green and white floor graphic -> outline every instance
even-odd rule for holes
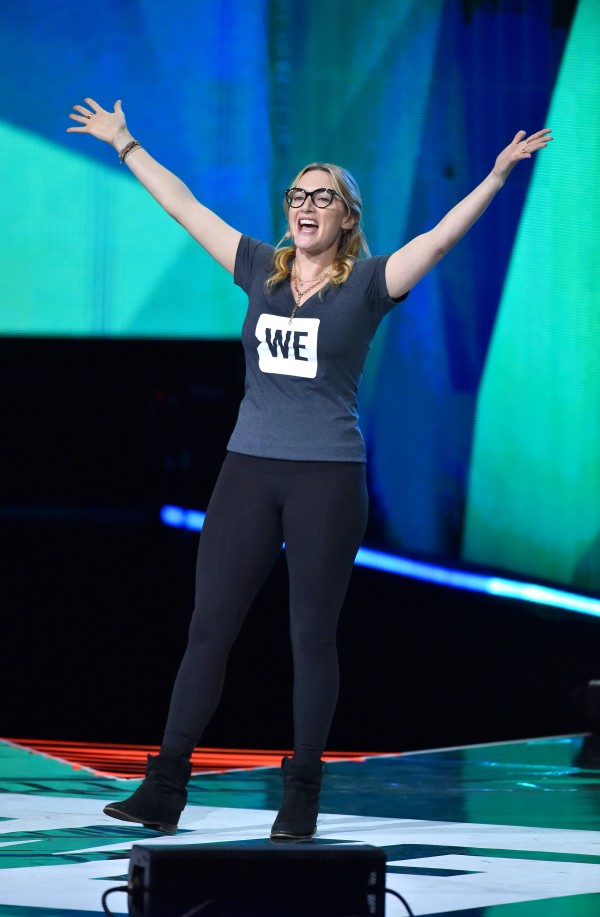
[[[494,917],[598,917],[600,904],[600,739],[578,736],[383,757],[328,765],[317,839],[311,843],[367,843],[384,848],[387,856],[387,886],[400,892],[417,915],[449,914]],[[128,794],[138,782],[108,778],[0,741],[0,915],[10,917],[102,915],[101,895],[127,879],[129,850],[136,843],[182,846],[187,844],[250,842],[267,838],[278,803],[281,777],[275,768],[194,776],[178,834],[170,838],[103,816],[104,803]],[[127,894],[114,893],[109,904],[114,914],[128,914]],[[405,912],[400,901],[387,896],[386,917],[399,917]]]

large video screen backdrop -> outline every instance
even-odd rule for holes
[[[245,300],[224,273],[139,188],[110,148],[87,137],[65,134],[70,106],[89,94],[107,107],[121,97],[133,136],[188,183],[202,200],[241,230],[273,242],[284,232],[281,192],[305,161],[337,160],[356,175],[364,195],[367,235],[374,253],[388,252],[431,225],[491,170],[495,154],[521,129],[553,128],[557,141],[533,162],[522,163],[474,230],[383,324],[371,356],[362,392],[361,415],[370,453],[371,488],[384,542],[393,549],[480,563],[600,592],[600,438],[599,299],[595,282],[600,219],[600,6],[596,0],[517,0],[505,3],[477,0],[320,0],[299,5],[287,0],[100,0],[88,9],[71,0],[50,4],[23,0],[0,11],[0,46],[5,78],[0,85],[1,258],[0,334],[35,336],[237,338]]]

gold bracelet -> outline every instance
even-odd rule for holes
[[[125,161],[128,155],[136,149],[141,148],[141,144],[136,140],[132,140],[120,151],[119,156],[120,163],[123,164]]]

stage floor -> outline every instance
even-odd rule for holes
[[[384,848],[387,856],[387,886],[403,894],[415,915],[465,915],[483,917],[597,917],[600,913],[600,739],[590,736],[571,736],[331,762],[325,779],[318,835],[310,845],[366,843]],[[129,851],[133,843],[178,845],[239,842],[256,843],[267,837],[280,798],[281,778],[275,766],[204,774],[192,777],[189,799],[177,836],[169,837],[103,816],[102,805],[129,794],[138,781],[112,777],[0,740],[0,916],[5,917],[75,917],[102,914],[101,893],[127,880]],[[127,914],[127,895],[115,892],[107,901],[113,914]],[[386,895],[386,917],[398,917],[406,913],[399,900]]]

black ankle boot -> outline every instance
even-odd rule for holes
[[[283,801],[271,831],[271,838],[292,839],[308,839],[316,833],[316,824],[318,815],[321,784],[324,765],[320,762],[298,765],[292,758],[284,757],[282,761],[284,784]]]
[[[108,804],[104,809],[104,813],[112,817],[126,821],[140,823],[145,827],[168,834],[176,833],[179,818],[187,800],[186,786],[191,772],[191,765],[189,761],[180,757],[163,754],[154,757],[148,755],[145,779],[138,789],[128,798],[122,801]]]

